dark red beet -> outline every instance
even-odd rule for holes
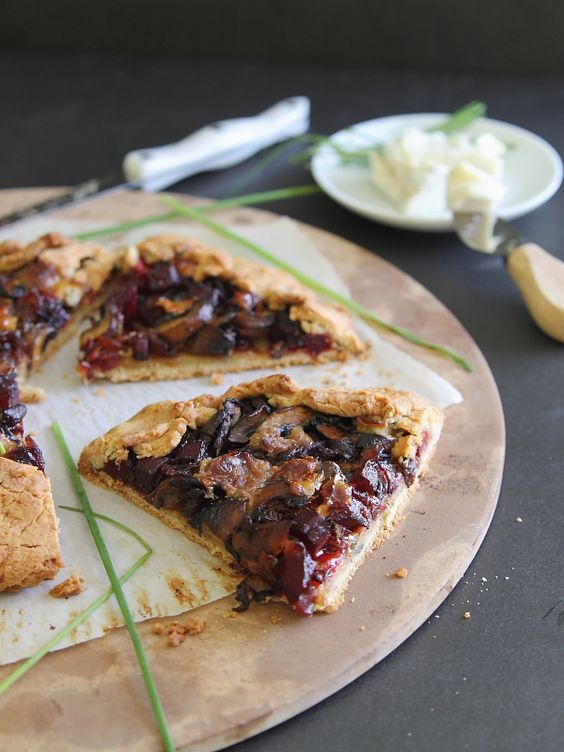
[[[148,289],[152,292],[161,292],[179,285],[180,281],[180,276],[174,264],[166,262],[159,262],[149,267],[146,276]]]
[[[131,332],[129,341],[132,348],[133,356],[135,360],[147,360],[149,357],[149,339],[146,333],[140,332]]]
[[[330,524],[328,520],[322,517],[315,511],[311,509],[304,509],[296,516],[291,525],[290,530],[291,536],[300,540],[306,547],[310,555],[315,559],[322,550],[330,537]]]
[[[300,598],[299,611],[304,614],[312,613],[313,609],[312,599],[305,597],[310,580],[315,568],[315,563],[308,553],[303,543],[299,541],[289,540],[285,545],[283,553],[276,567],[276,573],[280,579],[282,590],[291,605],[297,605]]]

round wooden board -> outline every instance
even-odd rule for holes
[[[233,617],[231,597],[199,609],[197,616],[206,620],[206,631],[173,650],[153,630],[154,621],[139,625],[178,749],[214,750],[226,747],[283,721],[332,694],[381,660],[417,629],[450,592],[471,562],[490,524],[500,489],[505,443],[503,412],[495,383],[483,355],[458,321],[422,286],[390,264],[339,237],[302,224],[310,240],[332,261],[358,300],[383,317],[464,354],[474,367],[472,375],[443,358],[399,340],[394,341],[442,374],[461,390],[465,402],[448,409],[443,436],[429,471],[404,520],[386,544],[369,558],[353,580],[345,604],[333,615],[302,619],[280,604],[268,604]],[[126,630],[118,629],[101,638],[49,655],[9,690],[0,707],[0,747],[7,751],[65,752],[79,749],[118,752],[152,752],[161,748],[146,693]],[[66,210],[60,217],[124,221],[163,211],[155,196],[125,192]],[[45,196],[49,189],[0,192],[0,214]],[[271,214],[253,209],[239,209],[224,213],[219,220],[245,224],[269,221]],[[401,566],[410,570],[405,580],[386,576]],[[14,668],[3,667],[0,678]]]

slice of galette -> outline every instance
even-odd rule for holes
[[[99,304],[97,297],[112,271],[115,255],[95,243],[77,242],[58,233],[49,233],[26,245],[13,241],[0,242],[0,363],[16,370],[22,380],[72,336],[79,319]]]
[[[122,271],[109,298],[91,327],[81,335],[78,372],[85,379],[106,378],[114,382],[181,378],[208,375],[215,372],[248,370],[254,368],[315,363],[346,359],[363,351],[364,347],[355,332],[350,318],[344,309],[321,302],[313,292],[282,271],[229,255],[188,238],[170,235],[158,235],[128,249],[123,253]]]
[[[46,579],[52,579],[63,565],[60,558],[58,527],[49,481],[44,472],[44,461],[40,450],[31,436],[25,436],[22,423],[27,408],[20,403],[16,372],[5,368],[0,374],[0,591],[13,590],[33,586]]]
[[[381,544],[400,518],[409,497],[429,461],[442,429],[442,413],[411,393],[382,388],[355,391],[331,388],[300,388],[285,375],[276,375],[230,388],[222,397],[203,396],[184,402],[162,402],[148,406],[83,449],[78,469],[92,482],[115,491],[240,569],[245,578],[237,592],[243,608],[250,600],[270,597],[286,600],[299,614],[334,610],[341,604],[347,584],[370,550]]]

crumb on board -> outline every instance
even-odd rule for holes
[[[366,627],[364,625],[360,625],[362,626],[359,626],[359,631],[365,631]]]
[[[519,516],[518,515],[515,519],[515,520],[517,523],[521,523],[523,522],[523,518]]]
[[[408,570],[404,567],[400,567],[394,572],[394,576],[397,578],[402,579],[407,577],[408,575]]]
[[[77,595],[84,591],[85,588],[83,579],[77,573],[73,573],[70,577],[61,582],[50,589],[49,594],[54,598],[66,598]]]
[[[210,377],[212,384],[216,385],[220,385],[224,383],[225,379],[225,377],[223,373],[219,372],[212,372],[211,376]]]
[[[465,613],[464,611],[463,617],[466,621],[467,620],[471,618],[471,614],[470,611],[466,611]]]
[[[189,636],[195,636],[200,634],[206,629],[206,622],[190,617],[183,622],[177,621],[168,622],[167,624],[155,624],[153,627],[153,633],[159,635],[166,633],[168,636],[168,644],[173,647],[177,647]]]

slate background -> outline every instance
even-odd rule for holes
[[[431,620],[383,662],[329,700],[278,727],[233,748],[243,752],[300,750],[332,752],[448,752],[467,749],[479,752],[556,752],[562,749],[564,692],[564,514],[562,483],[564,476],[564,367],[562,346],[547,339],[533,325],[499,261],[466,251],[451,234],[420,235],[386,228],[352,215],[321,195],[268,207],[344,236],[384,257],[422,282],[455,313],[483,349],[497,380],[506,414],[508,441],[506,469],[498,510],[483,546],[467,574]],[[127,150],[173,140],[214,119],[255,112],[286,95],[307,94],[312,99],[314,131],[328,132],[367,118],[404,111],[449,110],[475,97],[488,102],[492,116],[535,130],[564,154],[564,86],[561,76],[377,70],[374,66],[254,63],[250,62],[10,49],[0,53],[0,187],[67,184],[111,170]],[[562,236],[563,191],[548,204],[518,223],[526,234],[564,259]],[[222,197],[251,164],[224,173],[203,175],[185,182],[179,190],[212,197]],[[302,170],[281,158],[248,187],[258,190],[308,182]],[[473,613],[469,622],[461,618],[467,608]]]

